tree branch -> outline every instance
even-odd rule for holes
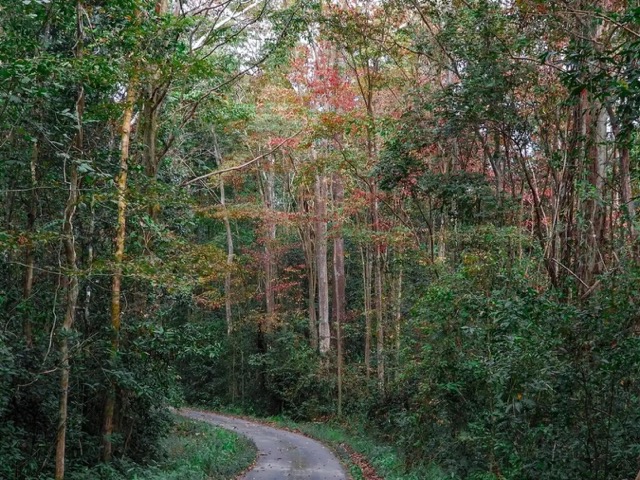
[[[224,169],[213,171],[182,183],[182,186],[186,186],[213,176],[222,174],[242,169],[253,164],[277,151],[281,147],[290,140],[294,138],[304,131],[304,127],[293,135],[283,140],[271,150],[248,161],[242,164]]]

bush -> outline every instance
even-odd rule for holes
[[[502,478],[518,480],[599,479],[624,479],[636,474],[640,440],[640,385],[636,380],[640,371],[640,341],[631,328],[638,315],[637,292],[632,290],[633,278],[611,280],[588,304],[580,308],[560,301],[551,294],[541,294],[526,287],[525,279],[485,293],[474,288],[464,273],[455,273],[430,286],[412,310],[405,337],[401,376],[388,395],[380,399],[371,412],[380,430],[397,439],[409,458],[422,464],[436,463],[460,478]]]

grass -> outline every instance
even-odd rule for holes
[[[104,465],[70,476],[72,480],[223,480],[233,479],[252,464],[257,454],[255,446],[248,439],[228,431],[202,422],[176,417],[174,426],[170,435],[163,441],[163,448],[166,452],[163,460],[154,465],[145,468],[135,465],[130,465],[126,469],[121,465],[119,469]]]
[[[359,425],[347,423],[327,422],[312,422],[298,423],[283,417],[275,417],[268,419],[284,427],[297,430],[330,446],[340,457],[354,480],[366,480],[372,477],[372,472],[363,470],[350,456],[345,445],[358,456],[362,456],[369,465],[373,467],[379,478],[386,480],[444,480],[448,478],[438,467],[421,467],[413,469],[408,469],[399,452],[393,446],[379,443],[366,434]]]
[[[165,441],[165,447],[167,451],[167,459],[160,472],[145,476],[141,476],[139,480],[226,480],[235,478],[238,474],[252,464],[256,456],[255,446],[248,440],[241,436],[223,429],[217,428],[203,422],[184,419],[178,419],[172,433]]]

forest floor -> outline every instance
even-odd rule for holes
[[[347,480],[348,477],[339,461],[331,451],[321,443],[300,434],[234,417],[226,416],[204,411],[188,409],[181,409],[177,413],[195,420],[201,420],[228,429],[246,436],[254,442],[258,450],[258,458],[254,466],[241,479],[246,480],[280,480],[284,479],[327,480]]]

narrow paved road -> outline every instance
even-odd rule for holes
[[[177,412],[188,418],[205,421],[246,436],[254,442],[258,450],[258,458],[254,467],[241,478],[245,480],[286,480],[290,479],[321,480],[348,480],[340,463],[327,447],[320,443],[302,435],[232,417],[206,412],[187,409],[182,409]]]

